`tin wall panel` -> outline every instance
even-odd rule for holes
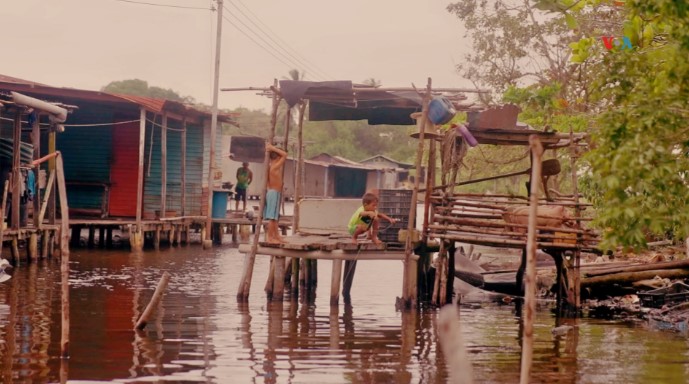
[[[206,215],[207,211],[202,211],[203,186],[203,182],[208,175],[204,176],[204,161],[203,130],[201,126],[195,125],[187,125],[187,141],[186,159],[185,192],[186,208],[185,215]]]
[[[111,146],[112,140],[112,127],[68,127],[63,133],[56,135],[56,146],[63,156],[64,169],[67,186],[68,203],[71,208],[100,209],[103,204],[103,198],[107,199],[103,187],[96,186],[96,184],[110,184],[110,167],[112,152]]]
[[[112,132],[112,157],[111,168],[109,210],[109,216],[120,217],[136,217],[136,211],[137,185],[138,173],[139,151],[139,122],[131,122],[131,123],[115,125]]]

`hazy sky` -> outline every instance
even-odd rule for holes
[[[470,85],[453,70],[470,47],[462,39],[463,29],[460,21],[444,9],[452,0],[225,0],[221,55],[220,88],[270,86],[275,78],[282,79],[292,68],[306,71],[306,80],[351,80],[357,83],[369,78],[379,79],[387,87],[425,86],[427,78],[431,77],[436,87],[465,87]],[[123,0],[5,0],[0,8],[0,21],[3,27],[0,73],[51,85],[96,90],[112,81],[137,78],[148,81],[149,85],[169,88],[209,105],[212,100],[216,13],[207,10],[214,2],[210,0],[131,0],[151,3],[203,9],[176,8],[138,4]],[[247,107],[253,109],[270,109],[270,100],[250,92],[221,92],[219,98],[220,108]]]

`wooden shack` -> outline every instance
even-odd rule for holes
[[[462,195],[454,193],[454,186],[477,180],[458,180],[458,168],[469,145],[518,145],[541,148],[539,153],[532,152],[532,159],[540,159],[543,149],[565,149],[571,160],[571,170],[576,170],[576,159],[587,135],[579,133],[558,133],[517,125],[515,106],[498,107],[495,111],[484,111],[465,101],[467,92],[482,92],[474,89],[432,88],[430,78],[425,89],[409,88],[377,88],[354,85],[345,81],[324,82],[282,81],[265,90],[273,95],[273,116],[270,140],[274,136],[278,104],[283,100],[299,110],[297,134],[301,149],[302,125],[308,103],[309,120],[367,120],[369,124],[416,125],[418,131],[411,136],[419,139],[415,167],[416,175],[421,175],[426,158],[425,179],[414,178],[412,196],[406,205],[409,209],[403,252],[369,244],[354,245],[329,231],[300,231],[299,203],[295,205],[294,222],[295,236],[287,244],[277,245],[259,243],[257,231],[251,246],[239,247],[246,255],[245,269],[237,294],[238,300],[246,300],[251,283],[255,255],[271,255],[274,261],[266,286],[268,297],[282,301],[285,281],[291,281],[291,293],[295,293],[297,282],[308,281],[313,269],[306,264],[300,268],[295,259],[317,260],[326,259],[333,260],[331,303],[337,304],[342,276],[342,261],[346,260],[345,274],[350,280],[345,282],[343,293],[348,290],[357,260],[374,259],[402,260],[405,264],[402,297],[398,304],[404,308],[416,307],[421,300],[442,306],[451,300],[454,271],[454,251],[459,243],[523,249],[522,266],[527,264],[527,244],[549,251],[558,265],[559,300],[577,309],[579,302],[578,284],[580,252],[596,250],[597,235],[586,229],[580,213],[587,204],[580,202],[576,186],[576,171],[572,174],[574,193],[567,196],[548,196],[544,198],[521,196]],[[539,205],[573,209],[573,215],[567,218],[568,223],[529,225],[507,221],[505,217],[515,205],[527,206],[536,223]],[[469,112],[468,123],[442,132],[431,122],[429,105],[433,99],[441,96],[456,109]],[[423,230],[415,237],[416,200],[423,195],[424,210],[418,220]],[[292,277],[285,279],[285,257],[292,258]],[[539,175],[546,170],[539,160],[532,163],[533,175]],[[291,117],[289,112],[285,118],[285,136],[283,142],[288,140]],[[297,175],[304,170],[303,154],[298,150]],[[436,173],[440,168],[443,185],[435,186]],[[296,201],[301,202],[304,194],[297,189]],[[314,239],[317,234],[327,236]]]
[[[119,228],[131,232],[132,247],[139,250],[143,245],[144,233],[149,233],[157,246],[161,231],[166,232],[171,241],[187,240],[179,238],[193,225],[202,226],[209,213],[210,192],[213,186],[209,186],[210,142],[218,138],[210,138],[211,113],[176,101],[48,86],[27,81],[3,81],[0,77],[0,90],[21,92],[30,96],[49,100],[57,98],[64,103],[77,106],[63,132],[54,143],[54,148],[63,153],[70,207],[73,217],[71,224],[73,245],[78,243],[82,228],[89,228],[89,244],[93,244],[95,230],[100,230],[100,245],[109,242],[112,229]],[[49,146],[47,136],[42,135],[41,155]],[[220,114],[219,122],[234,123],[231,116]],[[216,165],[221,160],[217,152]]]
[[[413,185],[412,178],[410,180],[410,171],[414,168],[413,164],[406,163],[398,161],[383,155],[376,155],[360,161],[360,163],[380,169],[381,175],[381,179],[378,189],[384,189],[407,188]],[[424,182],[425,167],[422,167],[422,172],[420,176],[420,183]]]

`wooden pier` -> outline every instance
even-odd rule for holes
[[[357,262],[364,260],[394,260],[403,261],[405,257],[403,249],[388,250],[385,244],[376,244],[366,241],[356,243],[352,242],[351,236],[341,232],[321,235],[297,235],[285,237],[286,244],[273,244],[260,241],[256,251],[257,255],[272,256],[271,265],[266,285],[266,292],[271,299],[277,301],[282,301],[285,294],[285,281],[291,282],[291,294],[295,298],[300,286],[308,290],[315,288],[316,281],[308,276],[313,273],[313,268],[295,267],[303,264],[307,266],[309,261],[322,260],[332,260],[332,266],[330,300],[331,305],[337,305],[339,301],[341,283],[343,279],[343,266],[341,262],[345,261],[344,276],[344,282],[342,286],[342,296],[348,301]],[[239,249],[241,253],[248,254],[252,252],[252,244],[240,244]],[[415,261],[419,257],[414,255]]]

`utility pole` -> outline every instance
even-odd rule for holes
[[[206,229],[205,239],[203,239],[203,248],[207,249],[212,246],[211,236],[213,199],[214,170],[215,168],[215,145],[217,128],[218,112],[219,72],[220,74],[221,40],[222,32],[223,6],[223,0],[217,0],[217,33],[216,40],[215,63],[214,75],[213,98],[210,138],[210,152],[208,182],[208,207],[206,223],[205,227]]]

